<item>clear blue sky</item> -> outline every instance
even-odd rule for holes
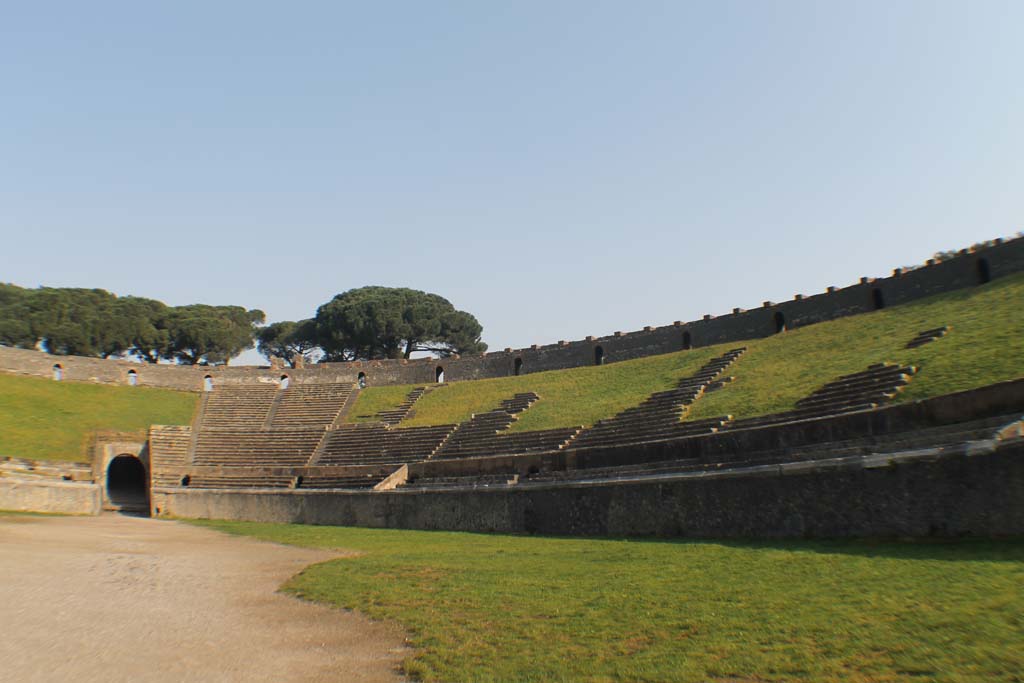
[[[1024,225],[1024,3],[1020,2],[549,2],[319,3],[7,3],[0,13],[0,279],[25,286],[89,286],[181,304],[199,302],[260,307],[274,320],[304,318],[339,291],[369,284],[408,286],[441,294],[480,319],[492,350],[630,330],[824,290],[984,239],[1018,232]]]

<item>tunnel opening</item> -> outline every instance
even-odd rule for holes
[[[112,460],[108,466],[106,488],[110,509],[129,514],[148,514],[148,496],[147,475],[145,467],[139,459],[132,455],[119,455]]]

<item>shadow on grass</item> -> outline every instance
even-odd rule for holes
[[[771,550],[836,555],[850,555],[862,557],[880,557],[896,559],[919,560],[1001,562],[1024,563],[1024,537],[1011,537],[1002,539],[915,539],[893,540],[871,539],[827,540],[818,541],[800,540],[759,541],[650,538],[633,538],[611,539],[640,543],[690,544],[709,544],[745,550]]]

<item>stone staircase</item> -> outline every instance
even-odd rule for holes
[[[564,448],[580,432],[582,426],[523,432],[507,433],[509,428],[521,412],[525,411],[540,398],[535,392],[523,392],[501,402],[499,408],[488,412],[474,415],[468,420],[459,424],[433,456],[437,458],[459,458],[482,457],[505,454],[523,454],[531,452],[556,450]]]
[[[190,465],[190,450],[192,438],[192,428],[188,426],[175,426],[155,425],[150,428],[149,437],[150,469],[152,484],[156,486],[176,486],[180,482],[181,476],[180,472]]]
[[[612,417],[598,421],[593,427],[583,430],[567,448],[578,448],[635,443],[654,440],[676,438],[713,432],[725,425],[730,418],[726,416],[690,422],[681,422],[682,418],[692,404],[707,392],[719,389],[731,381],[731,377],[721,377],[725,370],[745,352],[746,348],[736,348],[707,363],[695,374],[680,380],[676,388],[652,394],[639,405],[629,408]]]
[[[876,408],[890,401],[906,386],[917,371],[916,367],[885,363],[870,365],[865,371],[843,376],[826,384],[801,400],[797,401],[795,410],[732,421],[723,426],[730,429],[756,428],[793,421],[811,419]]]
[[[378,412],[375,416],[377,420],[391,426],[395,426],[405,419],[413,414],[413,408],[416,402],[437,387],[431,386],[419,386],[412,389],[407,395],[403,402],[394,408]]]

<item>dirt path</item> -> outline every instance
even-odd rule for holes
[[[402,680],[395,670],[405,651],[400,630],[357,615],[308,603],[275,592],[282,583],[308,565],[338,555],[235,537],[181,523],[115,516],[93,518],[0,516],[0,681],[277,681],[393,682]]]

